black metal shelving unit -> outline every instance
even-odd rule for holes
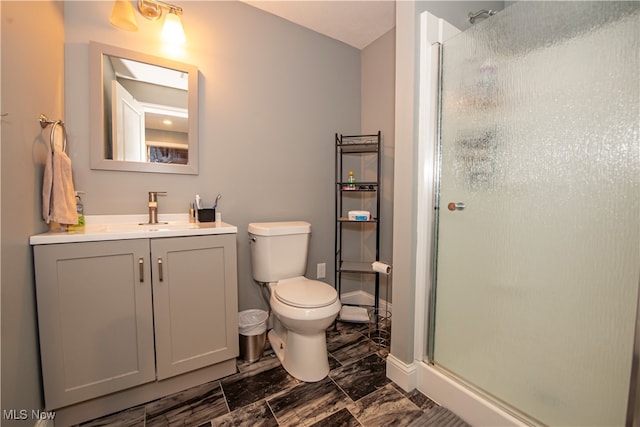
[[[380,211],[381,197],[380,193],[381,173],[381,133],[379,130],[376,134],[356,135],[344,135],[335,133],[335,180],[336,184],[335,199],[335,213],[336,217],[335,236],[335,284],[339,297],[342,298],[342,282],[344,273],[356,273],[368,275],[374,275],[375,291],[373,308],[377,314],[379,307],[379,274],[372,269],[372,262],[379,261],[380,237]],[[368,223],[375,228],[375,259],[348,259],[343,256],[343,250],[345,242],[345,227],[364,230]],[[350,220],[348,216],[348,209],[345,205],[345,196],[351,197],[357,204],[358,196],[370,199],[366,203],[371,204],[371,220]],[[355,183],[348,183],[347,178],[350,167],[345,167],[345,159],[352,157],[351,162],[357,161],[358,157],[364,155],[369,155],[369,162],[365,165],[360,164],[359,174],[357,174]],[[375,176],[375,180],[358,180],[362,175],[366,168],[369,177]],[[376,168],[375,172],[371,171],[372,166]],[[375,159],[371,160],[372,155]]]

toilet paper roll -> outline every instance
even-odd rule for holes
[[[382,273],[387,275],[390,274],[391,270],[391,266],[387,264],[380,262],[376,261],[372,263],[372,269],[376,272]]]

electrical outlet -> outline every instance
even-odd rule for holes
[[[326,263],[318,263],[317,266],[317,278],[320,279],[325,278],[326,276]]]

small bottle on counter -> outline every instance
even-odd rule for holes
[[[196,221],[196,217],[195,210],[193,202],[190,206],[189,213],[189,223],[195,223]]]
[[[78,216],[78,223],[73,225],[69,225],[68,231],[80,231],[84,230],[85,224],[84,212],[82,199],[81,199],[80,195],[85,193],[82,191],[76,191],[75,194],[77,214]]]

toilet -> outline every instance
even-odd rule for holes
[[[328,375],[329,369],[326,341],[326,329],[333,323],[342,308],[336,290],[326,283],[304,277],[306,270],[311,227],[308,222],[298,221],[283,222],[252,223],[248,224],[251,252],[251,262],[254,280],[269,287],[271,312],[275,315],[273,328],[268,333],[269,342],[285,370],[294,377],[305,382],[313,382],[320,381]]]

